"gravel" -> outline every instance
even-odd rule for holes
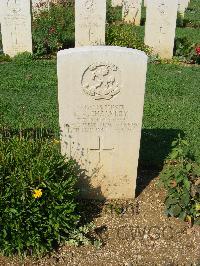
[[[28,257],[21,261],[18,256],[13,258],[0,257],[0,265],[55,265],[108,266],[161,265],[165,266],[180,265],[196,265],[200,266],[200,226],[195,226],[190,228],[188,224],[175,218],[169,218],[165,216],[163,202],[165,195],[164,191],[157,186],[158,177],[151,180],[154,174],[144,171],[140,175],[138,185],[140,188],[140,181],[148,180],[149,184],[146,187],[142,186],[135,200],[125,201],[109,201],[95,207],[95,203],[91,201],[86,203],[87,211],[92,212],[91,216],[96,225],[95,238],[100,239],[103,245],[99,248],[91,245],[78,247],[70,246],[63,246],[57,251],[49,255],[39,259]]]

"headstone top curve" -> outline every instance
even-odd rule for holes
[[[58,57],[68,54],[81,53],[95,51],[97,52],[110,51],[116,52],[129,53],[133,55],[137,55],[142,57],[147,60],[148,57],[145,52],[135,49],[125,47],[115,46],[82,46],[84,47],[71,48],[62,50],[57,53]]]

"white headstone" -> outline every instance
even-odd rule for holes
[[[32,45],[31,22],[31,13],[30,0],[1,0],[1,29],[3,49],[4,53],[14,57],[18,53],[27,51],[32,53]]]
[[[37,12],[37,13],[43,10],[45,10],[49,8],[49,2],[50,4],[49,0],[32,0],[32,8],[33,12]]]
[[[145,44],[153,48],[153,53],[158,55],[162,58],[170,59],[173,55],[174,42],[176,25],[177,14],[178,4],[178,0],[149,0],[147,6],[146,16],[145,33]]]
[[[112,199],[117,198],[134,198],[136,182],[139,151],[143,111],[143,107],[147,64],[147,55],[143,52],[122,47],[94,46],[92,47],[83,47],[65,50],[58,52],[58,88],[59,110],[59,121],[62,134],[61,143],[61,148],[62,154],[66,154],[74,158],[85,172],[80,181],[80,187],[83,198],[108,198]]]
[[[76,0],[75,3],[75,46],[100,45],[104,45],[105,43],[105,35],[106,13],[106,0]]]
[[[50,9],[50,5],[53,4],[58,4],[59,2],[59,0],[32,0],[32,10],[37,13],[39,13],[39,12],[44,10],[48,10]]]
[[[123,0],[111,0],[111,3],[112,7],[122,6],[122,4]]]
[[[123,1],[122,16],[124,21],[128,23],[132,23],[136,25],[140,25],[141,15],[141,10],[142,0],[125,0]]]

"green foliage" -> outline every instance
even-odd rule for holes
[[[12,60],[9,55],[1,54],[0,55],[0,63],[5,62],[10,62]]]
[[[178,12],[177,17],[176,26],[179,27],[184,27],[185,25],[184,21],[184,17]]]
[[[34,52],[38,55],[42,55],[46,54],[55,53],[59,50],[74,46],[74,7],[67,4],[65,5],[58,4],[56,5],[51,5],[49,10],[44,10],[39,13],[35,18],[33,22],[33,29],[32,33],[34,46]]]
[[[96,227],[97,226],[93,223],[91,223],[84,225],[79,227],[79,228],[74,230],[70,235],[70,237],[69,241],[66,242],[69,244],[71,244],[77,246],[80,244],[89,245],[93,244],[96,248],[100,248],[102,245],[102,244],[101,240],[97,239],[96,237],[91,239],[90,234],[95,231]]]
[[[72,238],[71,234],[76,230],[80,218],[76,210],[77,204],[75,199],[78,193],[75,187],[78,175],[78,170],[75,162],[71,159],[67,161],[60,153],[58,146],[58,141],[39,137],[25,136],[21,133],[10,137],[2,136],[0,144],[0,240],[0,251],[6,255],[10,255],[15,253],[22,254],[40,254],[51,250],[58,245]]]
[[[17,64],[23,65],[29,63],[27,64],[31,63],[34,58],[32,54],[28,52],[22,52],[24,53],[19,53],[15,56],[12,58],[13,62]]]
[[[185,17],[186,25],[187,27],[191,27],[199,29],[200,27],[200,9],[199,0],[192,0],[191,2],[190,0],[189,6],[185,13]]]
[[[111,4],[111,0],[107,1],[107,7],[106,11],[107,9],[106,14],[107,12],[106,17],[107,23],[111,24],[112,23],[116,23],[114,22],[120,21],[122,20],[122,16],[121,7],[112,7]]]
[[[176,38],[175,43],[175,55],[178,56],[183,56],[189,58],[194,49],[194,44],[189,41],[187,37],[182,37],[184,38]]]
[[[120,25],[111,25],[107,27],[106,38],[106,43],[107,45],[118,46],[126,47],[136,49],[141,50],[147,53],[148,54],[150,54],[150,48],[144,44],[143,40],[139,38],[138,37],[134,32],[133,27],[132,25],[118,24]]]
[[[182,37],[184,38],[176,38],[175,43],[174,50],[174,54],[179,57],[188,62],[195,63],[199,64],[200,62],[199,57],[200,59],[200,57],[196,49],[197,49],[198,45],[193,43],[190,41],[189,41],[187,37]]]
[[[167,195],[165,201],[166,211],[167,215],[177,217],[181,219],[186,220],[191,223],[200,224],[200,164],[194,161],[189,151],[189,146],[188,142],[180,138],[180,137],[172,143],[172,151],[169,157],[163,170],[160,175],[160,182],[163,184],[167,191]]]

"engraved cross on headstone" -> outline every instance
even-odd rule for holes
[[[101,160],[101,152],[106,151],[111,151],[115,149],[113,148],[103,148],[102,145],[101,137],[98,137],[98,147],[96,148],[91,148],[90,151],[97,151],[99,155],[99,161],[98,162],[102,161]]]

